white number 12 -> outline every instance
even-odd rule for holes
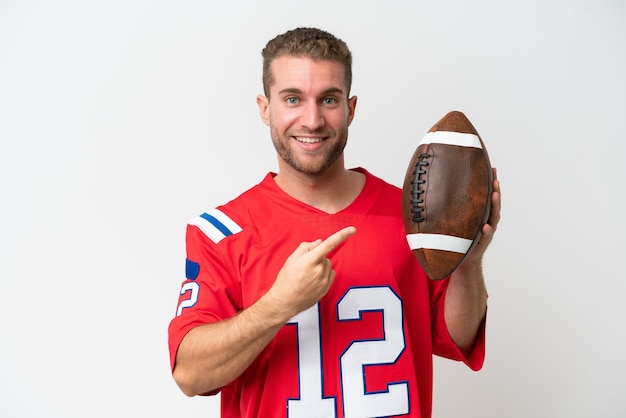
[[[383,318],[383,339],[353,341],[340,358],[344,416],[348,418],[389,416],[407,414],[409,409],[408,382],[388,382],[386,392],[367,392],[363,374],[365,365],[395,364],[405,347],[402,305],[400,298],[388,287],[361,287],[349,289],[339,302],[337,308],[337,320],[341,322],[360,320],[362,311],[381,311]],[[335,417],[336,401],[334,397],[323,398],[323,392],[319,306],[318,304],[293,317],[289,322],[297,326],[299,362],[299,398],[288,400],[288,418],[321,417]]]

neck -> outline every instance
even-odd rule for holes
[[[365,176],[361,173],[345,169],[342,158],[334,164],[334,165],[324,172],[315,175],[302,173],[290,167],[281,167],[275,178],[276,183],[281,189],[294,198],[306,204],[329,214],[334,214],[344,209],[354,201],[361,191],[365,183]]]

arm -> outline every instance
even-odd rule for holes
[[[492,240],[500,218],[501,203],[500,194],[500,184],[497,178],[496,168],[492,171],[494,177],[491,212],[488,223],[483,226],[482,235],[476,246],[463,262],[451,275],[446,295],[444,312],[449,333],[452,339],[463,352],[467,354],[473,346],[478,331],[485,317],[487,304],[487,293],[482,268],[482,259],[486,249]]]
[[[189,396],[213,392],[234,380],[243,373],[287,321],[298,313],[314,305],[325,295],[334,279],[334,272],[326,255],[333,249],[356,231],[353,227],[347,227],[330,236],[326,240],[302,243],[287,259],[270,290],[255,303],[235,316],[219,322],[198,326],[189,331],[180,344],[176,356],[176,362],[173,373],[175,380],[183,392]]]

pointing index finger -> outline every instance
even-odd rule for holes
[[[356,228],[352,226],[348,226],[336,232],[328,237],[317,246],[311,250],[315,255],[321,258],[326,256],[329,252],[336,248],[338,245],[351,236],[356,233]]]

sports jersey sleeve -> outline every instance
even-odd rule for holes
[[[476,371],[481,369],[483,365],[485,354],[485,330],[486,318],[484,318],[479,328],[475,343],[471,351],[466,356],[457,346],[452,339],[448,331],[445,320],[444,311],[445,300],[449,279],[439,281],[429,281],[433,303],[432,307],[433,353],[441,357],[463,362],[472,370]]]
[[[187,226],[186,235],[186,249],[187,255],[185,272],[186,277],[182,284],[177,306],[176,315],[170,323],[168,331],[171,369],[174,369],[176,356],[179,345],[187,333],[193,328],[200,325],[216,322],[234,316],[241,308],[241,293],[235,270],[230,261],[223,256],[219,245],[220,237],[202,226],[203,219],[191,221]]]

